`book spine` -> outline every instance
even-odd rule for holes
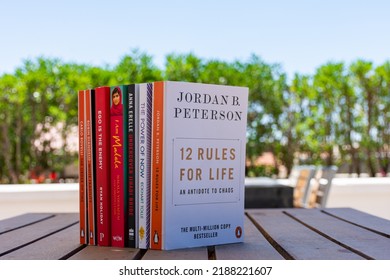
[[[125,150],[124,131],[125,124],[124,119],[124,110],[123,101],[126,95],[122,86],[118,86],[110,88],[110,97],[111,105],[110,109],[111,151],[111,226],[111,234],[112,238],[111,243],[114,247],[125,247],[125,230],[126,226],[125,215],[125,196],[127,196],[127,191],[125,187],[127,184],[127,176],[124,176],[126,168],[126,163],[127,159],[125,158],[126,152]]]
[[[123,205],[123,216],[124,222],[123,226],[124,230],[124,246],[127,247],[129,246],[128,241],[128,218],[127,220],[128,212],[128,183],[129,185],[128,178],[128,121],[129,110],[128,105],[128,85],[123,85],[119,87],[121,87],[123,95],[123,116],[122,114],[123,121],[123,185],[122,198],[121,198]]]
[[[136,202],[135,198],[136,180],[135,181],[136,173],[136,164],[135,160],[136,146],[136,129],[135,131],[136,121],[135,113],[136,95],[135,91],[137,86],[133,84],[128,86],[128,100],[127,104],[128,110],[128,131],[127,143],[128,147],[127,151],[128,171],[128,208],[127,215],[128,229],[126,234],[127,236],[127,246],[132,248],[136,248]]]
[[[95,199],[95,184],[94,153],[94,133],[93,129],[94,125],[94,90],[88,89],[86,92],[86,126],[87,158],[87,182],[88,204],[88,242],[91,245],[96,245],[96,232]]]
[[[150,209],[151,213],[150,248],[160,250],[163,248],[162,224],[163,214],[163,138],[164,126],[163,128],[164,120],[164,82],[154,82],[153,87],[153,105],[152,128],[152,147],[151,170],[151,205]]]
[[[88,242],[86,235],[88,231],[87,210],[87,201],[86,168],[85,145],[85,94],[83,89],[78,92],[78,117],[79,155],[79,208],[80,230],[80,244],[87,244]]]
[[[140,85],[136,83],[135,88],[135,93],[134,114],[135,120],[134,124],[135,132],[134,138],[135,148],[134,153],[135,163],[134,161],[135,172],[134,176],[135,180],[135,190],[134,194],[135,208],[135,228],[134,226],[135,234],[135,247],[139,249],[139,241],[140,241],[138,232],[139,224],[139,214],[138,216],[139,210],[139,177],[138,175],[140,170],[139,169],[139,148],[140,146],[138,141],[139,137],[139,99]]]
[[[151,149],[152,141],[152,112],[153,112],[152,108],[153,102],[152,104],[153,96],[153,83],[148,83],[147,86],[146,112],[147,135],[146,150],[146,157],[147,161],[146,168],[146,208],[145,206],[146,212],[146,249],[150,248],[150,222],[151,220],[150,215],[151,193],[151,155],[152,147]]]
[[[139,213],[138,211],[139,223],[138,233],[139,239],[139,248],[144,249],[149,249],[150,229],[150,206],[149,202],[150,196],[150,146],[151,148],[150,137],[151,111],[151,105],[152,84],[141,84],[139,91],[139,131],[138,138],[139,148],[138,152],[139,156],[138,167],[138,176],[139,180],[138,184],[139,188],[138,196],[139,206]]]
[[[95,130],[96,140],[95,144],[96,164],[96,172],[97,210],[97,244],[100,246],[110,246],[111,242],[111,226],[110,207],[111,203],[110,198],[111,197],[110,192],[111,192],[110,185],[111,184],[110,177],[110,96],[110,87],[98,87],[95,91]]]

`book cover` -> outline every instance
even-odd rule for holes
[[[95,147],[94,128],[94,93],[95,93],[93,89],[86,89],[85,92],[86,123],[85,127],[86,131],[86,147],[87,169],[87,182],[88,212],[88,244],[93,245],[97,245],[96,234],[96,212],[95,173],[95,152],[94,145]]]
[[[96,166],[96,197],[97,205],[96,209],[97,213],[97,244],[100,246],[110,246],[111,242],[111,215],[110,211],[111,203],[111,198],[110,163],[110,87],[99,87],[95,89],[95,131],[96,139],[95,144]]]
[[[127,188],[128,184],[127,157],[127,115],[128,115],[126,102],[123,101],[127,99],[127,86],[115,86],[110,88],[110,121],[111,139],[110,143],[111,155],[111,237],[112,235],[111,244],[115,247],[122,247],[126,246],[127,240],[126,236],[127,222],[126,216],[127,208]]]
[[[152,197],[151,202],[152,228],[151,247],[158,249],[174,249],[242,242],[244,234],[244,193],[246,129],[248,98],[248,88],[180,82],[155,82],[153,96],[152,161]]]
[[[149,249],[150,229],[150,203],[149,205],[150,197],[150,162],[151,156],[150,152],[151,146],[151,138],[152,94],[152,83],[144,83],[139,85],[139,117],[138,128],[139,126],[138,141],[139,145],[138,152],[138,206],[138,226],[139,248],[144,249]]]
[[[85,139],[85,95],[84,90],[78,90],[78,126],[79,148],[79,208],[80,230],[80,244],[87,244],[88,242],[87,235],[88,231],[87,208],[87,195],[86,172]]]
[[[138,173],[137,162],[136,158],[138,158],[137,152],[138,148],[137,134],[138,132],[138,106],[137,108],[139,85],[132,84],[127,86],[128,92],[127,105],[128,115],[127,130],[128,134],[127,139],[127,146],[128,178],[128,195],[127,199],[128,204],[127,211],[127,242],[126,246],[133,248],[138,247],[138,240],[136,232],[138,219],[137,214],[138,210],[137,205],[137,188],[138,177],[135,175]]]

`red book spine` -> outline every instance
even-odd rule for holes
[[[86,141],[87,175],[87,183],[88,205],[88,243],[91,245],[96,245],[96,227],[95,220],[96,222],[95,199],[95,185],[94,150],[94,99],[94,90],[89,89],[85,91],[86,97],[86,127],[85,125],[86,133]]]
[[[110,161],[110,92],[110,87],[98,87],[95,91],[95,131],[96,139],[95,144],[96,166],[96,172],[97,214],[97,242],[99,246],[110,246],[111,242],[111,215],[110,211],[111,203],[110,198],[111,200]]]
[[[111,245],[115,247],[125,247],[125,236],[124,197],[124,151],[123,106],[123,93],[120,87],[112,87],[110,96],[111,106],[110,110],[111,150],[111,229],[111,237],[112,235]]]
[[[80,244],[87,244],[87,240],[86,236],[88,231],[87,216],[87,201],[86,178],[86,168],[85,145],[85,97],[84,90],[80,90],[78,93],[78,114],[79,152],[79,208],[80,230]]]

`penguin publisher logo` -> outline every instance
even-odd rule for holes
[[[157,231],[155,231],[153,240],[154,242],[154,244],[158,244],[159,242],[159,237]]]
[[[235,233],[237,239],[241,238],[242,234],[242,229],[239,225],[237,228],[236,226]]]

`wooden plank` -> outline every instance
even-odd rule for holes
[[[200,247],[198,248],[182,249],[166,251],[158,250],[148,250],[142,259],[143,260],[208,260],[208,252],[207,247]]]
[[[253,220],[257,227],[262,229],[273,246],[287,258],[300,259],[307,260],[311,259],[324,260],[335,260],[362,259],[364,258],[344,248],[304,226],[284,213],[284,211],[289,209],[265,209],[263,210],[255,210],[248,212],[249,215]],[[309,212],[313,211],[315,209],[300,209]],[[331,223],[327,225],[331,228],[334,228]]]
[[[109,247],[97,246],[86,246],[86,247],[72,256],[67,259],[72,260],[130,260],[137,259],[140,254],[140,249],[128,248]]]
[[[384,219],[355,209],[349,208],[325,208],[321,211],[345,220],[349,222],[371,230],[382,234],[390,238],[390,220]]]
[[[0,257],[0,259],[17,260],[57,260],[80,247],[78,234],[79,230],[79,223],[55,233],[37,241],[25,246],[18,249]]]
[[[293,209],[285,211],[290,215],[301,222],[315,230],[327,238],[343,246],[360,254],[365,258],[380,259],[390,259],[390,238],[388,238],[373,232],[354,225],[326,214],[318,209],[311,209],[311,211],[306,211],[309,209]],[[367,217],[362,214],[361,219],[363,220]]]
[[[35,242],[45,237],[72,225],[78,223],[79,219],[78,214],[72,213],[67,214],[57,214],[50,218],[42,220],[40,222],[31,224],[15,230],[7,232],[1,235],[0,236],[0,256],[7,254],[11,251],[15,250],[28,245],[33,242]]]
[[[284,259],[276,250],[265,238],[249,219],[248,217],[245,217],[244,226],[244,243],[230,244],[215,246],[215,251],[216,259],[221,260],[237,260],[241,259],[250,260],[279,260]]]
[[[0,221],[0,234],[17,229],[24,226],[41,221],[41,220],[46,219],[53,216],[53,214],[41,213],[27,213],[29,214],[25,214],[10,218],[6,219]]]

